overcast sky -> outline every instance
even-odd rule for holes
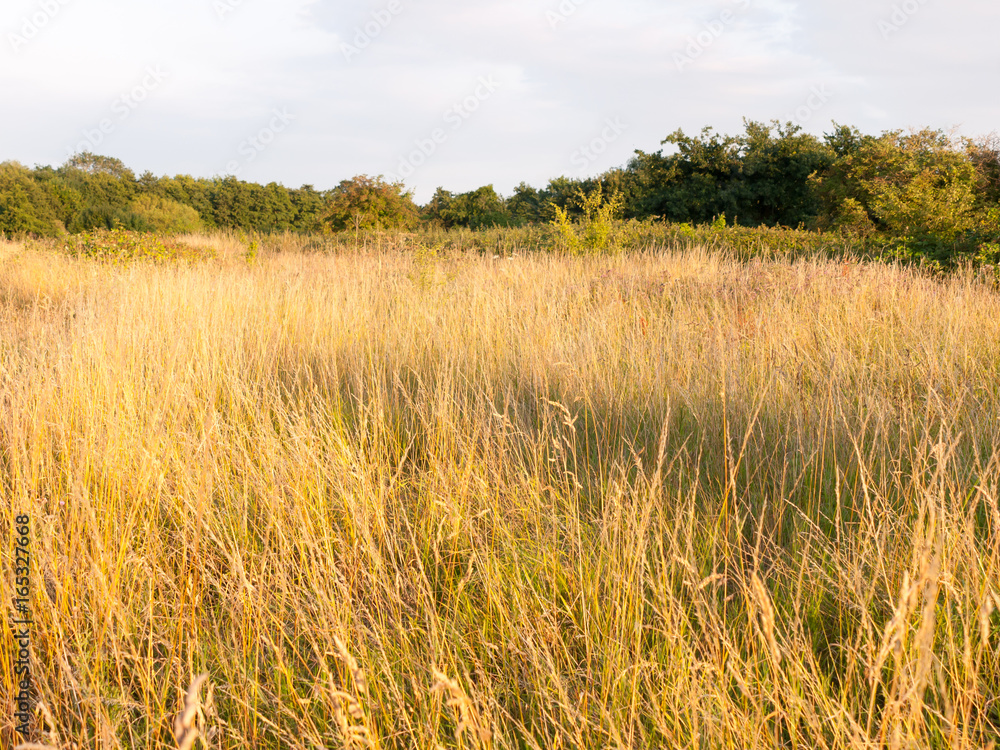
[[[80,149],[118,157],[137,172],[202,176],[237,174],[241,179],[328,188],[358,173],[403,179],[421,203],[440,185],[457,193],[491,183],[505,196],[522,180],[541,188],[554,176],[586,177],[626,163],[635,150],[656,151],[664,137],[679,128],[694,134],[706,125],[727,133],[742,132],[742,119],[796,121],[807,131],[821,135],[835,121],[871,132],[929,126],[977,136],[1000,129],[1000,3],[994,0],[524,0],[520,2],[436,0],[1,0],[0,21],[1,160],[58,165]]]

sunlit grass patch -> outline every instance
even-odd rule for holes
[[[425,236],[382,245],[332,247],[299,238],[247,238],[221,233],[182,239],[219,249],[213,261],[112,263],[28,244],[0,262],[0,531],[15,512],[32,515],[33,676],[47,712],[32,740],[57,747],[176,748],[178,741],[223,748],[652,748],[669,747],[982,748],[1000,736],[997,572],[1000,568],[1000,296],[972,274],[935,278],[899,266],[823,260],[741,260],[738,253],[696,247],[574,256],[520,252],[511,258],[459,250]],[[12,662],[0,658],[0,716],[11,703]],[[0,725],[0,747],[12,746],[9,726]],[[2,568],[0,598],[13,582]]]

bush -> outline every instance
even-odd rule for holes
[[[618,251],[622,248],[615,236],[615,222],[621,212],[622,204],[620,197],[614,194],[609,199],[604,199],[602,187],[599,185],[587,195],[582,190],[578,193],[577,201],[582,213],[581,221],[575,222],[570,221],[567,209],[552,203],[556,218],[551,222],[556,231],[557,247],[575,254]]]
[[[141,195],[131,203],[131,211],[145,221],[154,231],[164,234],[173,234],[194,233],[202,230],[202,223],[199,213],[193,208],[170,199],[151,195]]]
[[[64,247],[65,251],[71,254],[109,262],[126,262],[140,260],[149,260],[158,262],[179,261],[195,261],[214,257],[215,251],[210,248],[198,248],[176,242],[167,241],[154,234],[121,229],[86,232],[70,237]]]

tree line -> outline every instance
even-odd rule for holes
[[[187,175],[157,177],[148,172],[138,177],[118,159],[87,153],[76,155],[60,167],[40,166],[30,169],[13,161],[0,164],[0,229],[1,233],[54,236],[105,227],[177,233],[225,227],[262,233],[283,232],[406,230],[426,226],[480,228],[552,222],[558,216],[581,217],[586,198],[596,192],[613,199],[619,219],[658,220],[696,224],[725,221],[728,225],[802,228],[889,237],[917,255],[948,257],[958,251],[994,251],[1000,235],[1000,140],[995,135],[975,139],[957,138],[941,130],[889,131],[873,136],[834,122],[831,132],[815,137],[791,123],[745,121],[743,133],[725,136],[708,127],[692,137],[679,130],[666,137],[657,152],[636,151],[627,164],[586,180],[559,176],[540,189],[521,182],[508,197],[498,194],[491,184],[460,194],[439,187],[427,204],[419,207],[402,184],[363,175],[344,180],[331,190],[245,182],[233,177],[195,178]]]

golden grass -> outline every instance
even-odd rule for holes
[[[243,748],[984,747],[1000,734],[997,598],[1000,560],[1000,298],[969,276],[937,281],[894,267],[823,262],[740,262],[702,250],[577,259],[524,255],[510,259],[376,250],[329,255],[265,249],[253,263],[216,237],[217,257],[198,264],[105,264],[0,244],[0,472],[5,540],[19,512],[32,515],[33,670],[40,697],[34,742],[64,748]],[[12,659],[0,658],[0,746],[14,743]],[[5,542],[1,596],[10,602],[13,579]]]

